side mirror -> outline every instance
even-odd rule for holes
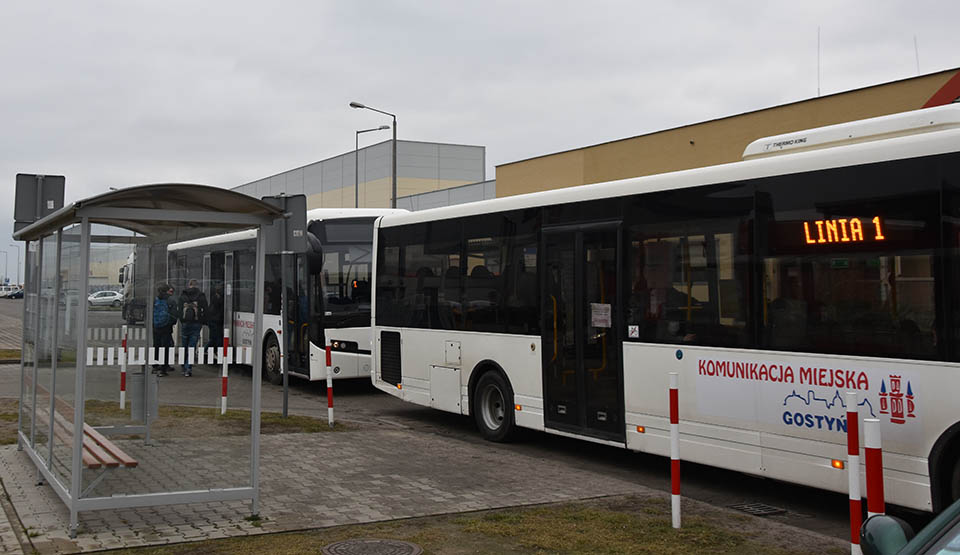
[[[860,528],[860,546],[864,555],[893,555],[899,552],[915,534],[912,527],[900,518],[887,515],[875,515],[868,518]]]

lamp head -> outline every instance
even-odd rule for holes
[[[388,125],[382,125],[377,129],[380,130],[385,130],[390,129],[390,126]]]
[[[358,102],[350,102],[349,106],[353,108],[357,108],[362,109],[367,107],[363,104]]]

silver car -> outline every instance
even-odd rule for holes
[[[88,298],[88,306],[109,306],[118,307],[122,305],[123,296],[121,292],[115,291],[102,291],[91,294]]]

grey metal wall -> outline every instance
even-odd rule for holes
[[[410,196],[485,181],[485,147],[400,140],[398,144],[398,197]],[[234,190],[256,197],[283,193],[313,195],[332,193],[342,189],[343,199],[349,199],[352,205],[354,185],[356,181],[355,166],[355,152],[347,153],[235,187]],[[365,184],[377,183],[381,187],[391,180],[391,140],[359,149],[359,181],[363,192]],[[312,203],[315,208],[320,199]]]
[[[496,180],[482,182],[436,191],[398,198],[397,207],[413,211],[460,204],[496,198]]]

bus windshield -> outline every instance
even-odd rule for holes
[[[335,328],[368,326],[370,319],[370,275],[372,259],[372,219],[365,218],[312,223],[311,231],[320,238],[323,248],[322,273],[319,277],[324,318],[324,328]]]

